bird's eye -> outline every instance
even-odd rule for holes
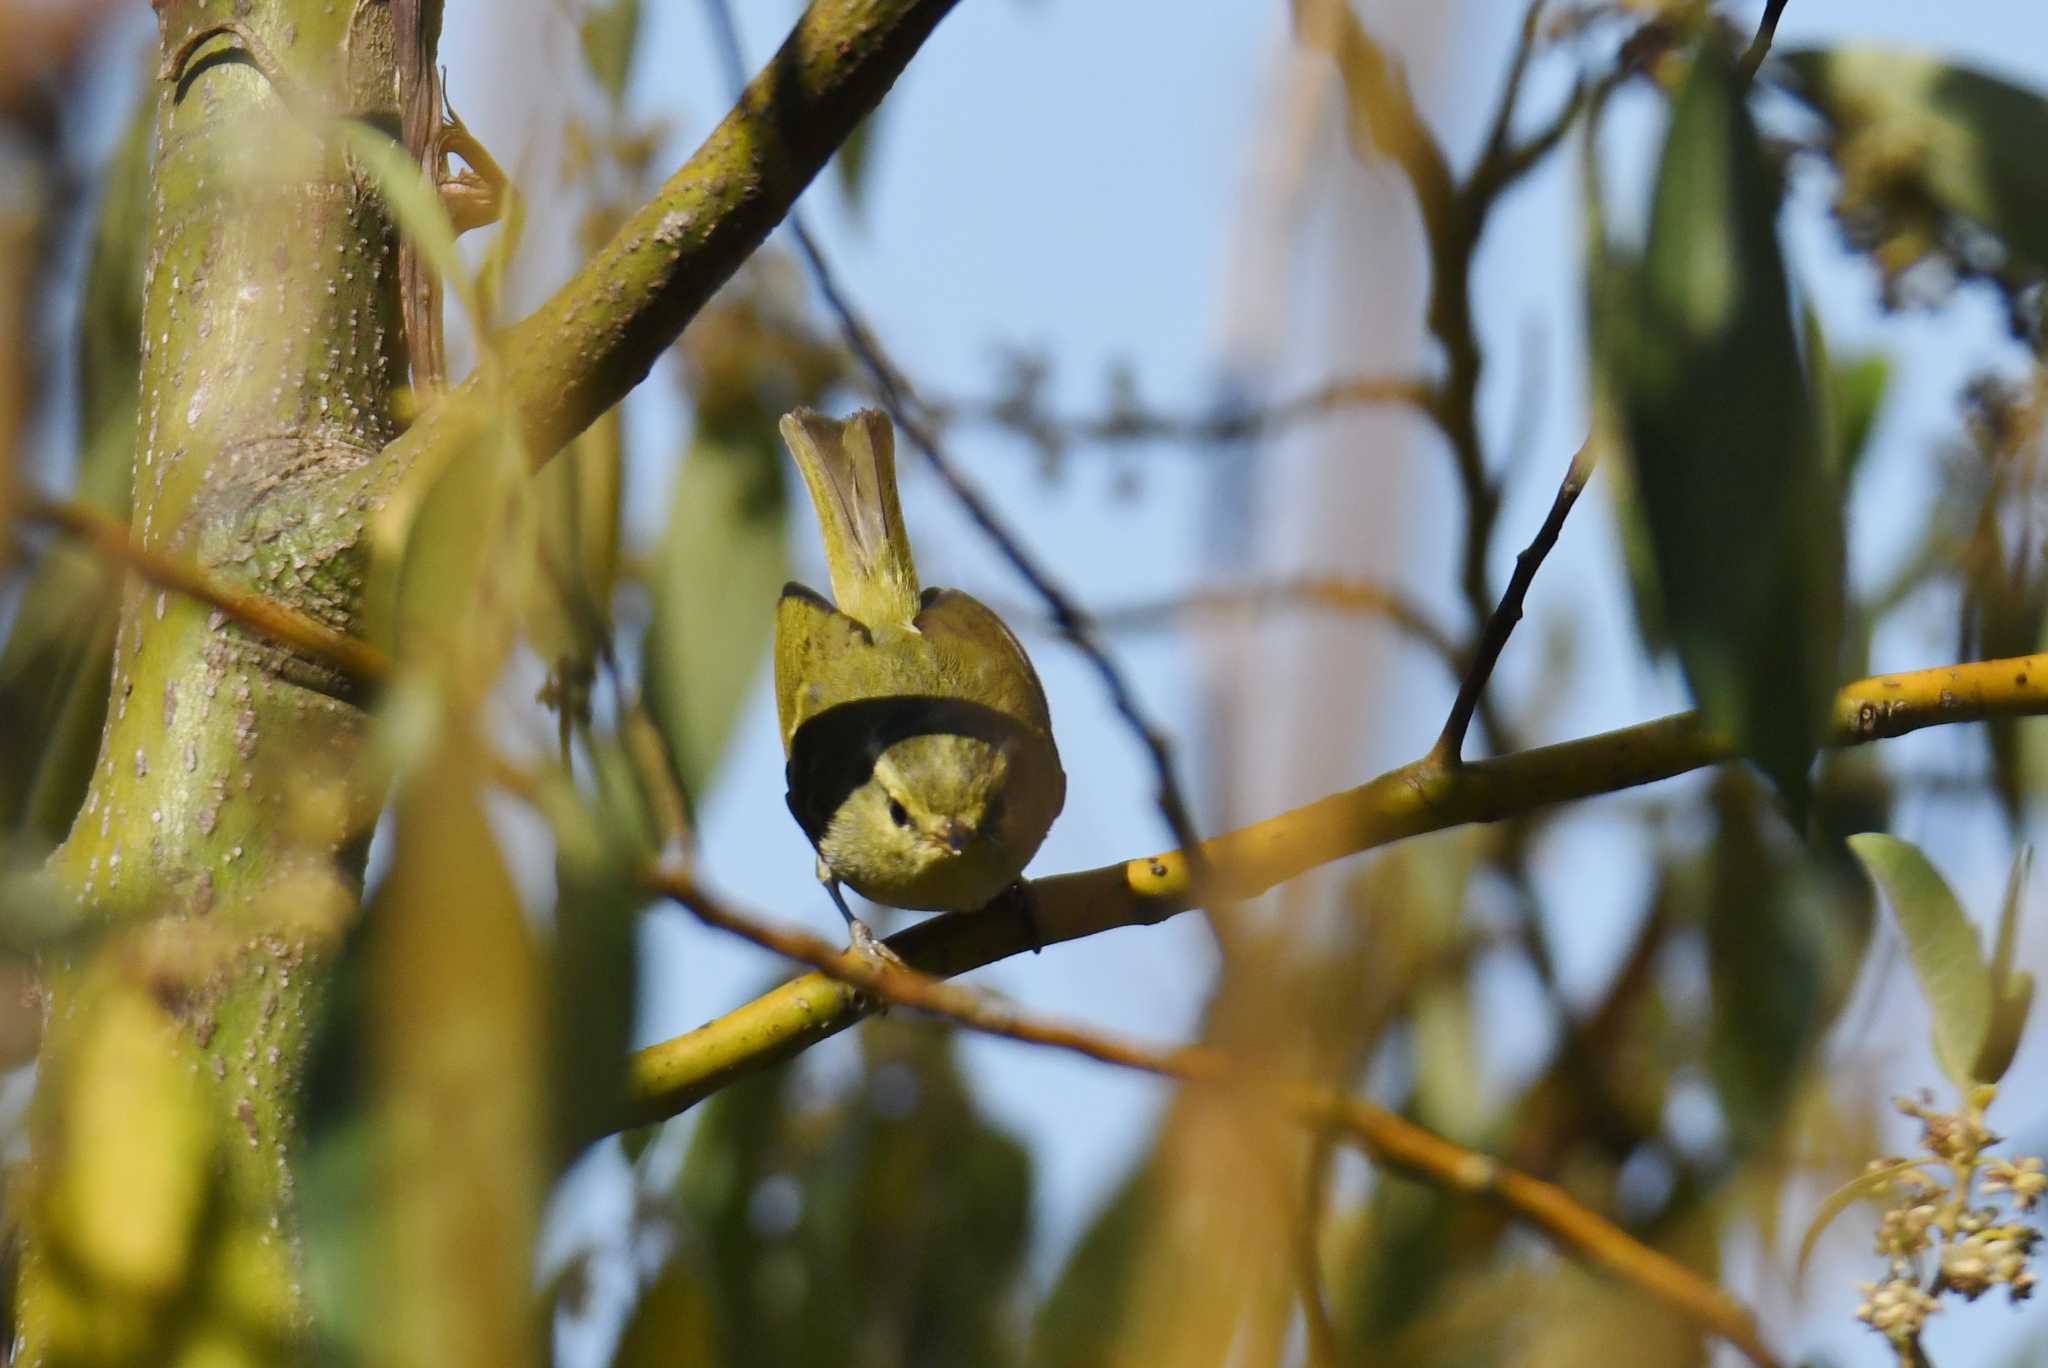
[[[910,817],[904,805],[899,801],[892,799],[889,806],[889,814],[892,821],[900,828],[906,828],[910,826]]]

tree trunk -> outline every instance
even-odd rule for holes
[[[298,1082],[322,970],[353,919],[373,798],[357,786],[365,719],[349,681],[321,662],[245,632],[202,604],[130,580],[121,605],[107,718],[84,806],[50,864],[76,933],[52,960],[17,1311],[21,1362],[247,1362],[279,1358],[304,1333],[291,1172]],[[157,0],[161,32],[132,526],[145,547],[201,563],[219,581],[265,594],[346,632],[358,628],[369,492],[380,450],[397,434],[391,399],[406,369],[397,295],[397,236],[381,196],[332,135],[337,118],[397,128],[392,9],[382,0]]]

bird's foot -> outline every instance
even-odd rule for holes
[[[849,916],[848,923],[851,950],[874,966],[908,970],[906,962],[862,920]]]

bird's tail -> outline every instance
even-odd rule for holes
[[[838,609],[865,625],[910,625],[919,608],[919,585],[911,550],[903,525],[896,484],[893,430],[888,416],[875,410],[860,410],[842,422],[808,409],[798,409],[782,418],[779,430],[803,475],[822,528],[833,595]]]

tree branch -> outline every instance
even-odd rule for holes
[[[1473,716],[1505,645],[1522,616],[1527,592],[1538,570],[1555,544],[1565,520],[1592,473],[1596,458],[1590,441],[1575,454],[1546,517],[1531,543],[1519,554],[1508,586],[1486,622],[1449,716],[1430,755],[1441,764],[1455,765],[1461,762],[1463,744]]]
[[[756,75],[730,113],[675,175],[546,304],[493,340],[501,363],[493,375],[473,375],[388,449],[389,464],[403,471],[429,452],[453,449],[473,433],[494,402],[510,406],[536,466],[634,388],[702,306],[767,236],[848,135],[876,105],[956,0],[814,0],[773,59]]]
[[[1589,737],[1452,767],[1427,756],[1362,785],[1204,843],[1215,896],[1248,899],[1320,865],[1416,835],[1522,815],[1550,805],[1631,788],[1736,758],[1732,745],[1688,712]],[[911,968],[947,978],[1022,952],[1123,927],[1156,924],[1193,906],[1187,862],[1175,852],[1029,881],[980,911],[936,916],[889,938],[888,944]],[[785,1060],[855,1023],[870,1010],[860,993],[828,975],[801,976],[690,1033],[637,1051],[631,1064],[631,1112],[636,1123],[672,1116],[747,1074]],[[1874,677],[1849,685],[1837,695],[1828,742],[1842,748],[1938,725],[2048,713],[2048,654]]]
[[[44,523],[83,541],[102,557],[125,565],[156,585],[208,604],[245,628],[334,667],[357,684],[376,684],[388,678],[394,668],[389,658],[360,639],[344,634],[276,600],[219,583],[198,566],[140,545],[124,522],[82,504],[29,497],[23,510],[24,520]]]
[[[855,995],[928,1012],[979,1032],[1074,1053],[1090,1059],[1191,1084],[1235,1088],[1253,1095],[1315,1132],[1341,1135],[1384,1166],[1435,1185],[1498,1203],[1573,1254],[1663,1302],[1697,1325],[1729,1340],[1759,1365],[1776,1362],[1760,1341],[1750,1314],[1717,1287],[1669,1257],[1641,1243],[1558,1188],[1452,1142],[1381,1108],[1323,1086],[1268,1075],[1211,1046],[1189,1045],[1163,1050],[1081,1028],[1032,1018],[981,994],[854,951],[840,951],[822,939],[794,929],[775,927],[726,907],[681,870],[657,865],[642,871],[642,885],[676,901],[706,923],[811,966]]]

